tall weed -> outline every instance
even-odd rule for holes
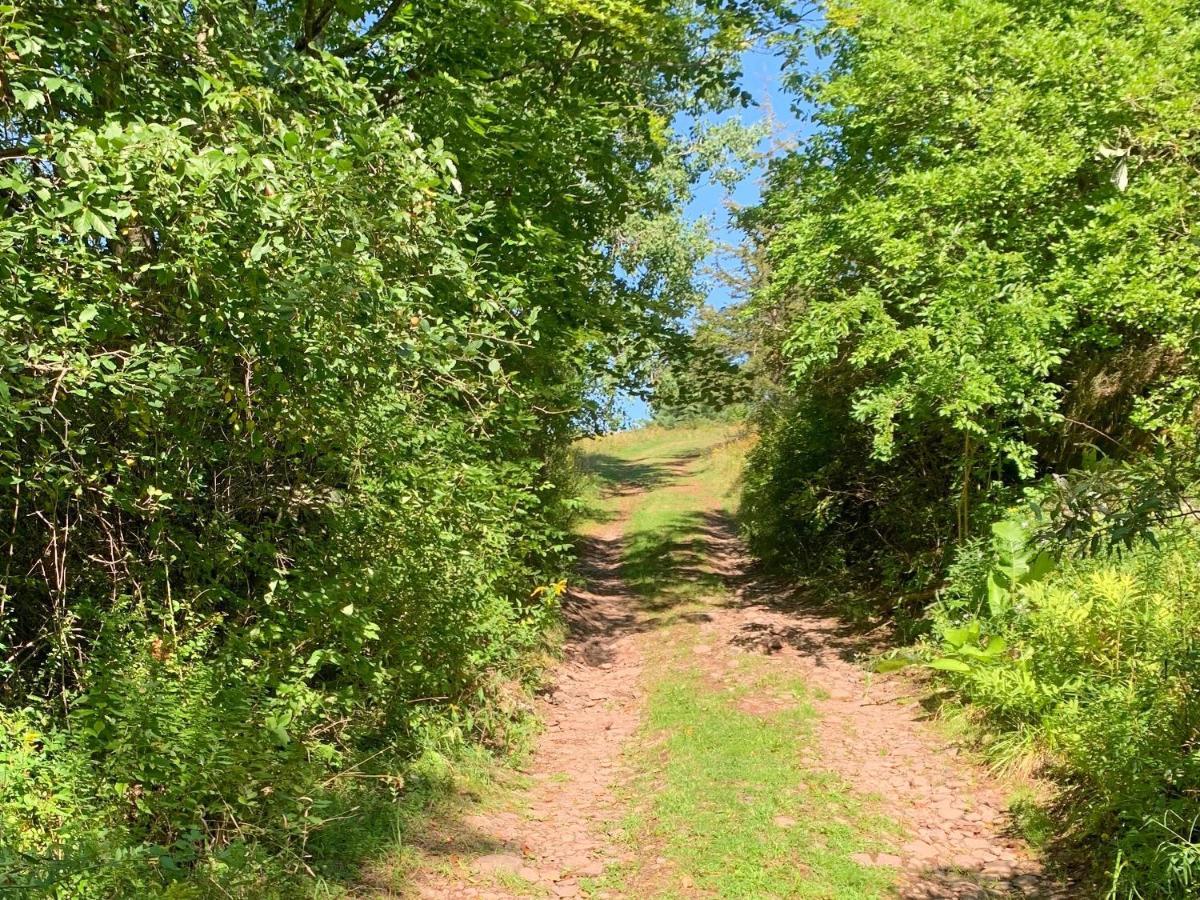
[[[1200,607],[1200,536],[1188,525],[1159,534],[1158,546],[1145,543],[1121,555],[1065,560],[1039,578],[1016,584],[998,607],[986,602],[1012,557],[976,546],[951,570],[950,588],[932,613],[941,642],[935,660],[953,660],[942,667],[965,698],[987,713],[1001,751],[1041,754],[1066,785],[1066,820],[1077,838],[1098,842],[1111,869],[1111,897],[1124,898],[1191,896],[1200,880]],[[1010,521],[1001,529],[1011,537],[1020,535],[1019,524]],[[998,654],[982,652],[990,646],[1003,648]],[[972,636],[962,653],[964,631]],[[1017,552],[1026,561],[1031,552]]]

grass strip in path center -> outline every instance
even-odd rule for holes
[[[651,689],[645,738],[631,756],[640,776],[638,793],[645,798],[628,823],[632,838],[641,846],[657,846],[669,864],[658,891],[662,897],[710,895],[726,898],[842,898],[858,900],[885,896],[895,877],[889,870],[860,866],[851,855],[879,848],[873,836],[887,833],[891,827],[875,817],[834,776],[806,768],[804,761],[811,757],[810,724],[814,716],[802,681],[776,679],[754,670],[761,662],[748,657],[722,688],[697,666],[687,666],[684,655],[692,653],[692,641],[677,633],[672,652],[659,661],[657,681]]]

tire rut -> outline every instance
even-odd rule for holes
[[[644,660],[636,639],[644,624],[620,579],[621,553],[625,524],[643,489],[622,491],[617,515],[581,542],[579,570],[585,587],[569,591],[563,607],[568,629],[563,661],[555,668],[537,705],[544,728],[525,774],[531,786],[519,799],[519,809],[476,812],[463,819],[481,838],[487,854],[451,854],[448,874],[424,873],[417,883],[417,896],[432,898],[483,898],[487,900],[527,896],[573,897],[582,894],[581,880],[600,877],[608,866],[629,861],[628,852],[609,835],[623,811],[614,790],[623,781],[622,750],[640,725],[644,694],[640,685]]]

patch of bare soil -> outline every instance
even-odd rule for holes
[[[526,896],[574,897],[581,894],[580,880],[599,877],[609,865],[625,861],[625,853],[607,833],[622,813],[613,791],[621,777],[621,750],[638,727],[643,696],[640,686],[642,659],[636,638],[643,625],[619,577],[623,525],[640,491],[622,491],[619,515],[584,542],[580,569],[588,587],[571,593],[564,606],[569,632],[563,657],[538,705],[545,729],[526,771],[531,787],[522,795],[522,810],[474,813],[463,820],[481,839],[472,847],[442,848],[440,855],[447,863],[440,872],[425,871],[416,883],[417,896],[432,898],[504,898]]]

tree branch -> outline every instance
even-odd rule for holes
[[[304,16],[303,31],[295,43],[294,48],[297,52],[305,52],[319,39],[336,8],[336,0],[330,0],[318,8],[314,8],[314,0],[306,0]]]
[[[366,48],[387,28],[391,21],[408,0],[391,0],[388,6],[368,30],[360,37],[352,41],[335,51],[336,55],[344,57],[354,54]]]

